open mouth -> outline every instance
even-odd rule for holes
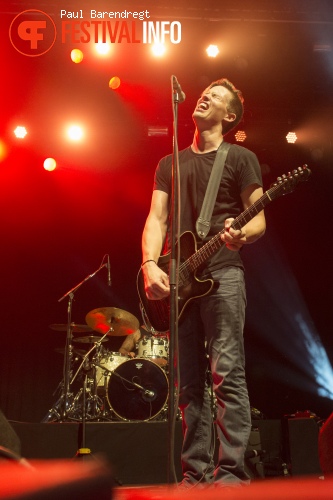
[[[204,101],[200,102],[197,106],[197,109],[203,110],[207,110],[209,106],[208,102]]]

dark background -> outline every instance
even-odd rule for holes
[[[158,160],[172,150],[172,106],[170,78],[175,73],[188,98],[179,107],[179,143],[182,148],[191,142],[193,131],[191,114],[200,92],[213,80],[225,76],[244,92],[246,116],[238,128],[246,131],[247,139],[244,145],[256,153],[262,166],[265,190],[279,176],[307,162],[313,175],[293,193],[273,203],[266,210],[268,229],[264,238],[243,251],[247,271],[248,313],[245,333],[247,357],[247,371],[251,404],[270,418],[280,418],[283,414],[308,409],[325,419],[332,411],[333,385],[332,298],[331,215],[332,211],[333,7],[331,1],[172,2],[163,0],[115,2],[66,2],[62,5],[37,0],[33,2],[1,2],[1,113],[0,138],[7,144],[8,155],[0,164],[1,244],[1,332],[0,407],[9,419],[39,422],[55,401],[54,391],[62,378],[63,357],[54,350],[65,346],[65,333],[51,330],[49,324],[67,322],[67,300],[59,302],[60,297],[98,268],[105,253],[111,256],[112,287],[108,289],[105,268],[75,293],[71,320],[85,324],[85,316],[92,309],[105,306],[118,307],[133,314],[141,321],[136,288],[136,275],[141,262],[140,240],[143,226],[149,209],[154,169]],[[162,59],[152,58],[149,45],[124,43],[114,44],[111,55],[102,58],[95,55],[90,44],[78,46],[84,51],[83,63],[75,65],[70,59],[71,43],[61,44],[59,38],[48,53],[39,57],[28,57],[18,53],[10,43],[8,29],[14,17],[25,9],[40,9],[49,14],[60,30],[60,7],[69,10],[150,10],[151,20],[179,20],[182,24],[182,43],[170,46],[168,54]],[[63,137],[64,126],[71,121],[80,121],[86,127],[86,140],[79,144],[71,144]],[[24,142],[15,139],[11,131],[20,122],[28,126],[29,132]],[[208,59],[204,50],[209,43],[216,43],[222,48],[217,59]],[[47,155],[57,158],[58,168],[52,173],[44,171],[42,164]],[[168,127],[167,137],[150,137],[148,131],[153,126]],[[116,92],[108,88],[108,80],[117,74],[123,83]],[[296,131],[299,139],[295,145],[286,144],[285,135],[291,130]],[[328,392],[322,397],[318,391],[320,387]],[[226,139],[231,142],[235,140],[232,132]]]

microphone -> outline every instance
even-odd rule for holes
[[[174,93],[177,93],[178,97],[178,102],[181,103],[185,101],[186,97],[185,93],[183,92],[179,83],[176,77],[177,76],[172,75],[172,82]]]
[[[153,398],[155,396],[155,392],[150,390],[145,390],[144,393],[144,395],[150,398]]]
[[[108,254],[107,263],[107,272],[108,270],[107,285],[110,286],[111,286],[111,277],[110,260],[109,256]]]

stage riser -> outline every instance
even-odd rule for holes
[[[166,484],[168,477],[168,423],[164,421],[153,421],[149,422],[129,422],[87,423],[85,427],[85,438],[83,442],[82,424],[76,423],[11,423],[20,439],[22,450],[22,456],[28,459],[66,459],[74,457],[77,451],[83,444],[90,449],[93,455],[103,455],[112,466],[115,478],[121,484],[127,485],[140,484]],[[281,422],[277,420],[261,420],[254,422],[248,449],[265,450],[265,460],[274,463],[283,462],[283,443]],[[297,444],[297,453],[309,458],[311,463],[298,461],[293,475],[321,475],[318,458],[317,440],[314,434],[316,431],[312,424],[304,424],[304,419],[299,423],[294,421],[292,425],[292,431],[307,428],[311,434],[310,439],[305,439]],[[175,451],[175,468],[178,480],[182,479],[180,457],[182,438],[181,420],[176,422],[174,443]],[[248,471],[252,478],[256,478],[257,467],[251,467],[253,460],[248,463]],[[273,471],[272,475],[280,475],[281,471]],[[291,460],[295,454],[293,447]],[[216,453],[218,447],[216,442]]]
[[[167,458],[168,454],[167,431],[167,423],[163,422],[86,423],[85,447],[89,448],[93,455],[103,455],[112,466],[116,481],[122,484],[161,484],[167,482]],[[75,423],[49,423],[38,424],[12,423],[21,441],[23,456],[28,459],[49,459],[70,458],[74,457],[77,451],[83,444],[82,425]],[[177,422],[175,433],[175,451],[177,476],[181,477],[180,466],[181,425]]]

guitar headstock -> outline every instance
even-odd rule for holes
[[[275,197],[273,198],[292,192],[300,182],[307,181],[311,173],[311,171],[306,164],[301,167],[299,167],[291,172],[288,172],[288,174],[284,174],[275,181],[270,187],[270,196]]]

